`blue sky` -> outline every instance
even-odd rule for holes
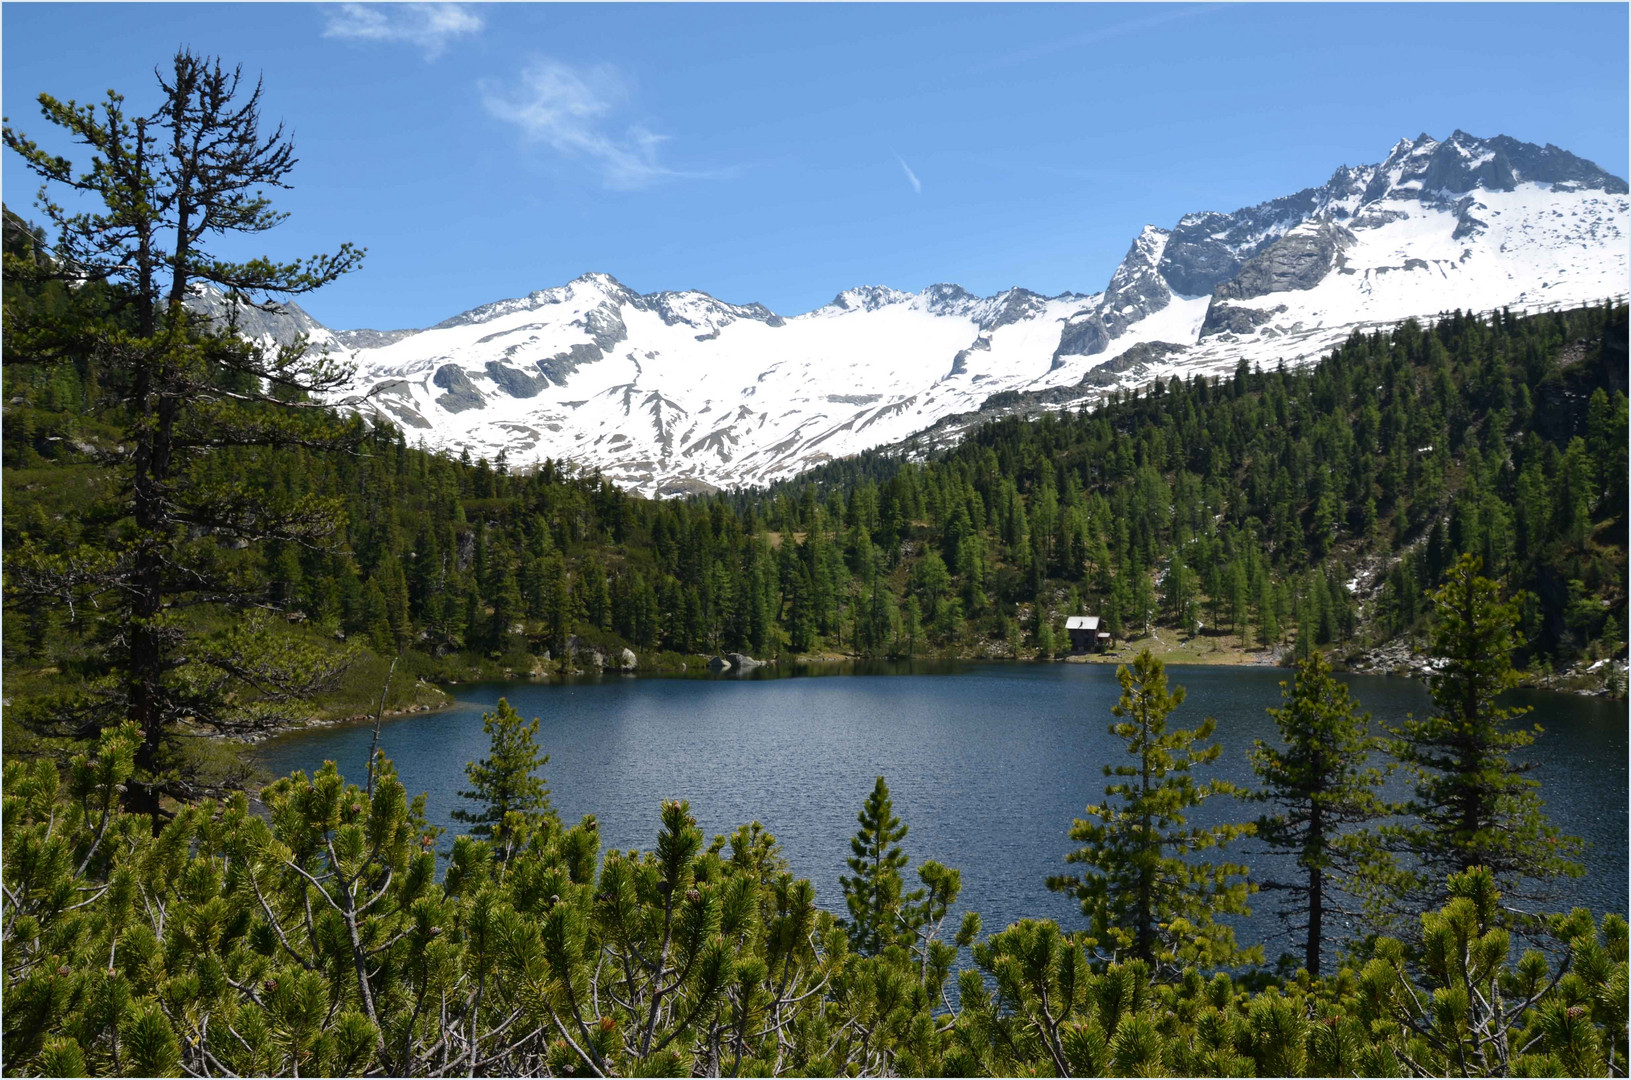
[[[1236,208],[1323,182],[1337,165],[1378,162],[1398,138],[1457,129],[1556,144],[1625,177],[1628,171],[1626,4],[551,5],[133,4],[6,4],[3,9],[3,108],[12,125],[44,141],[49,133],[31,101],[41,90],[86,102],[115,87],[141,110],[155,103],[152,69],[184,43],[265,76],[267,115],[289,123],[301,161],[279,203],[291,220],[251,246],[282,258],[352,241],[371,249],[364,269],[303,302],[333,327],[423,327],[468,308],[603,269],[640,291],[692,288],[794,314],[857,284],[914,289],[949,280],[984,295],[1018,284],[1046,293],[1099,291],[1143,224],[1172,225],[1186,211]],[[27,208],[37,185],[8,152],[0,178],[8,206]]]

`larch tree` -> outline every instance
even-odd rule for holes
[[[366,435],[358,422],[338,422],[310,397],[342,387],[350,373],[330,356],[309,352],[303,339],[281,347],[253,344],[235,333],[235,313],[318,288],[357,267],[364,252],[351,246],[296,262],[224,259],[215,246],[220,238],[259,234],[280,223],[266,190],[285,186],[297,159],[282,126],[263,131],[260,84],[184,48],[158,77],[160,102],[153,113],[135,116],[116,91],[98,105],[38,97],[44,120],[90,153],[82,168],[7,125],[3,140],[44,183],[38,204],[56,235],[48,259],[6,261],[7,289],[48,279],[108,289],[115,301],[100,311],[5,319],[5,363],[51,367],[91,360],[101,375],[95,406],[123,424],[123,438],[103,451],[119,482],[95,512],[112,526],[66,552],[25,547],[7,554],[8,603],[55,605],[90,623],[99,666],[79,693],[46,704],[35,718],[54,731],[84,737],[114,720],[128,719],[142,732],[131,796],[156,807],[156,794],[189,787],[165,751],[179,724],[202,723],[224,731],[254,730],[296,714],[300,702],[334,682],[346,658],[278,630],[273,620],[253,615],[218,628],[200,614],[215,607],[262,612],[278,606],[249,547],[275,540],[316,548],[331,543],[344,516],[340,500],[285,492],[263,482],[268,453],[295,447],[318,451],[355,449]],[[195,314],[188,302],[209,291],[234,315],[224,326]]]
[[[1304,932],[1304,965],[1311,974],[1319,975],[1327,912],[1331,909],[1332,894],[1351,871],[1356,857],[1354,829],[1392,812],[1379,793],[1383,772],[1367,764],[1368,756],[1379,748],[1380,740],[1369,733],[1369,715],[1360,713],[1346,686],[1333,678],[1328,661],[1317,651],[1301,662],[1291,684],[1282,683],[1283,707],[1267,710],[1275,720],[1282,745],[1277,747],[1257,739],[1249,758],[1262,786],[1253,796],[1275,808],[1255,820],[1256,837],[1272,849],[1294,855],[1300,879],[1262,881],[1259,888],[1287,893],[1292,899],[1278,910],[1292,931]]]
[[[1414,792],[1403,808],[1411,820],[1381,828],[1382,842],[1404,861],[1379,864],[1371,877],[1372,903],[1379,912],[1405,905],[1414,915],[1442,902],[1446,877],[1484,866],[1508,900],[1527,901],[1537,898],[1536,885],[1557,876],[1581,876],[1585,869],[1571,859],[1582,847],[1580,839],[1563,834],[1546,818],[1537,781],[1527,776],[1535,764],[1513,760],[1513,753],[1531,745],[1540,727],[1527,730],[1512,725],[1528,708],[1498,706],[1499,697],[1518,682],[1511,660],[1518,617],[1517,606],[1503,598],[1498,583],[1481,576],[1478,557],[1464,554],[1448,571],[1446,582],[1433,596],[1434,620],[1430,646],[1438,664],[1427,683],[1434,705],[1431,715],[1389,728],[1389,749],[1414,779]]]
[[[1105,788],[1107,802],[1086,807],[1086,817],[1075,822],[1069,836],[1084,846],[1066,856],[1068,861],[1089,868],[1083,873],[1049,877],[1048,888],[1076,896],[1102,955],[1138,959],[1167,972],[1191,965],[1222,966],[1258,952],[1237,950],[1232,928],[1216,919],[1218,915],[1247,914],[1250,891],[1243,865],[1195,861],[1192,856],[1252,832],[1250,824],[1188,827],[1187,812],[1211,796],[1237,793],[1233,785],[1221,780],[1197,782],[1192,772],[1218,759],[1220,744],[1200,745],[1214,733],[1216,721],[1208,717],[1195,729],[1167,729],[1167,716],[1185,700],[1182,686],[1169,691],[1163,663],[1146,650],[1116,672],[1123,692],[1112,714],[1122,719],[1108,730],[1125,742],[1131,764],[1104,765],[1104,774],[1117,780]]]

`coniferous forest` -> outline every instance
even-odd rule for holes
[[[258,83],[185,50],[163,69],[156,110],[40,99],[44,119],[84,149],[83,161],[48,154],[8,121],[5,144],[45,181],[85,202],[4,214],[4,1069],[8,1075],[1626,1075],[1628,1046],[1627,920],[1534,910],[1533,883],[1581,873],[1579,844],[1551,826],[1520,758],[1533,738],[1500,695],[1624,654],[1627,546],[1627,309],[1624,302],[1537,314],[1459,312],[1351,338],[1317,365],[1161,381],[1078,410],[989,423],[940,453],[866,453],[770,488],[667,501],[640,498],[562,461],[527,467],[427,452],[397,430],[323,404],[347,376],[336,358],[252,343],[187,306],[201,286],[253,301],[313,292],[364,262],[351,243],[302,261],[224,259],[222,237],[271,231],[279,217],[263,191],[289,182],[293,145],[260,115]],[[955,920],[959,870],[908,858],[884,776],[860,810],[842,897],[817,897],[758,823],[707,839],[683,801],[664,802],[650,852],[603,850],[594,816],[563,822],[549,803],[547,745],[506,701],[485,719],[491,756],[469,764],[465,836],[442,839],[382,753],[357,777],[327,767],[259,785],[240,743],[308,721],[440,702],[439,683],[623,666],[672,671],[729,651],[769,659],[954,656],[1046,660],[1070,651],[1065,617],[1091,611],[1125,652],[1111,731],[1128,749],[1069,836],[1078,847],[1048,886],[1080,900],[1081,922]],[[1253,792],[1211,778],[1213,724],[1168,725],[1183,698],[1160,655],[1173,643],[1294,664],[1275,718],[1282,742],[1255,749]],[[1400,642],[1431,658],[1432,714],[1377,730],[1331,669]],[[1298,953],[1278,966],[1230,927],[1260,885],[1285,892]],[[1260,882],[1228,853],[1245,835],[1295,857],[1295,881]],[[1186,815],[1206,798],[1254,798],[1235,824],[1197,828]],[[1360,905],[1369,931],[1355,939],[1331,929],[1339,899]],[[1381,768],[1396,765],[1410,781],[1404,802],[1384,798]]]

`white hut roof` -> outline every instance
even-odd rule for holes
[[[1066,617],[1066,630],[1078,630],[1097,631],[1101,620],[1099,616],[1090,616],[1081,615]]]

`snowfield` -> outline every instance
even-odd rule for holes
[[[850,288],[817,310],[784,319],[757,305],[730,305],[701,292],[636,294],[606,274],[588,274],[562,286],[491,304],[351,356],[357,376],[345,395],[425,446],[492,458],[504,451],[511,467],[564,458],[646,494],[670,494],[773,482],[828,460],[901,441],[951,415],[972,412],[995,392],[1057,389],[1051,407],[1073,407],[1119,387],[1248,364],[1311,363],[1353,332],[1451,311],[1533,310],[1597,302],[1631,293],[1631,207],[1624,182],[1560,150],[1457,133],[1448,140],[1404,140],[1381,165],[1340,169],[1325,186],[1230,214],[1186,215],[1173,230],[1146,227],[1102,293],[1047,298],[1019,288],[981,299],[951,284],[910,293],[879,287]],[[313,339],[339,343],[325,329]]]

